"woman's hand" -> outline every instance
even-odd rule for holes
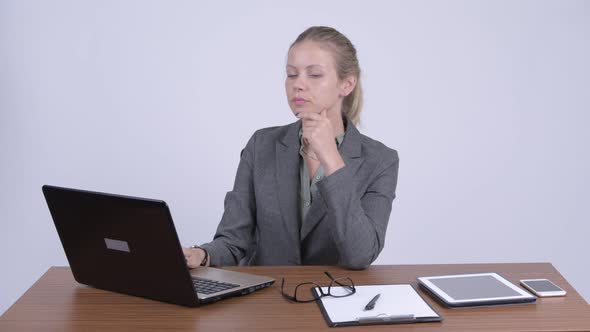
[[[335,140],[335,136],[332,124],[327,115],[327,110],[325,109],[318,114],[313,112],[301,112],[297,115],[302,121],[303,139],[309,152],[313,152],[324,168],[324,173],[328,176],[337,170],[345,166],[344,162],[339,154]]]
[[[201,263],[205,257],[205,253],[203,249],[197,248],[182,248],[187,264],[187,266],[191,269],[195,268],[201,265]]]

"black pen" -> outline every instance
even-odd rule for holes
[[[380,294],[377,294],[377,295],[373,297],[371,301],[366,305],[364,309],[365,311],[374,309],[376,303],[380,296]]]

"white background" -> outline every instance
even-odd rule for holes
[[[288,45],[309,25],[331,25],[346,34],[358,48],[366,100],[360,131],[400,151],[399,182],[384,249],[376,264],[399,264],[505,262],[551,262],[588,301],[590,294],[588,254],[590,162],[588,144],[590,140],[590,1],[209,1],[50,1],[0,0],[0,314],[5,310],[52,265],[68,265],[40,189],[44,183],[167,200],[170,205],[181,241],[186,245],[210,241],[221,216],[225,192],[231,190],[240,152],[255,129],[294,122],[284,95],[284,69]]]

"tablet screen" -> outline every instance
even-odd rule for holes
[[[495,298],[502,297],[521,296],[521,294],[515,291],[497,279],[490,275],[481,275],[479,276],[472,276],[429,279],[432,283],[450,296],[456,300],[464,300],[482,298]]]

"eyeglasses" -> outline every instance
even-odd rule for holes
[[[285,281],[282,277],[281,289],[281,293],[283,297],[291,301],[301,303],[307,303],[316,301],[323,297],[329,296],[336,297],[344,297],[352,295],[356,293],[356,290],[353,281],[348,277],[335,278],[328,272],[324,272],[331,280],[326,293],[321,286],[314,282],[307,282],[298,284],[295,288],[293,296],[289,295],[284,292],[284,285]],[[317,287],[318,293],[313,289]],[[335,285],[341,286],[339,288]]]

